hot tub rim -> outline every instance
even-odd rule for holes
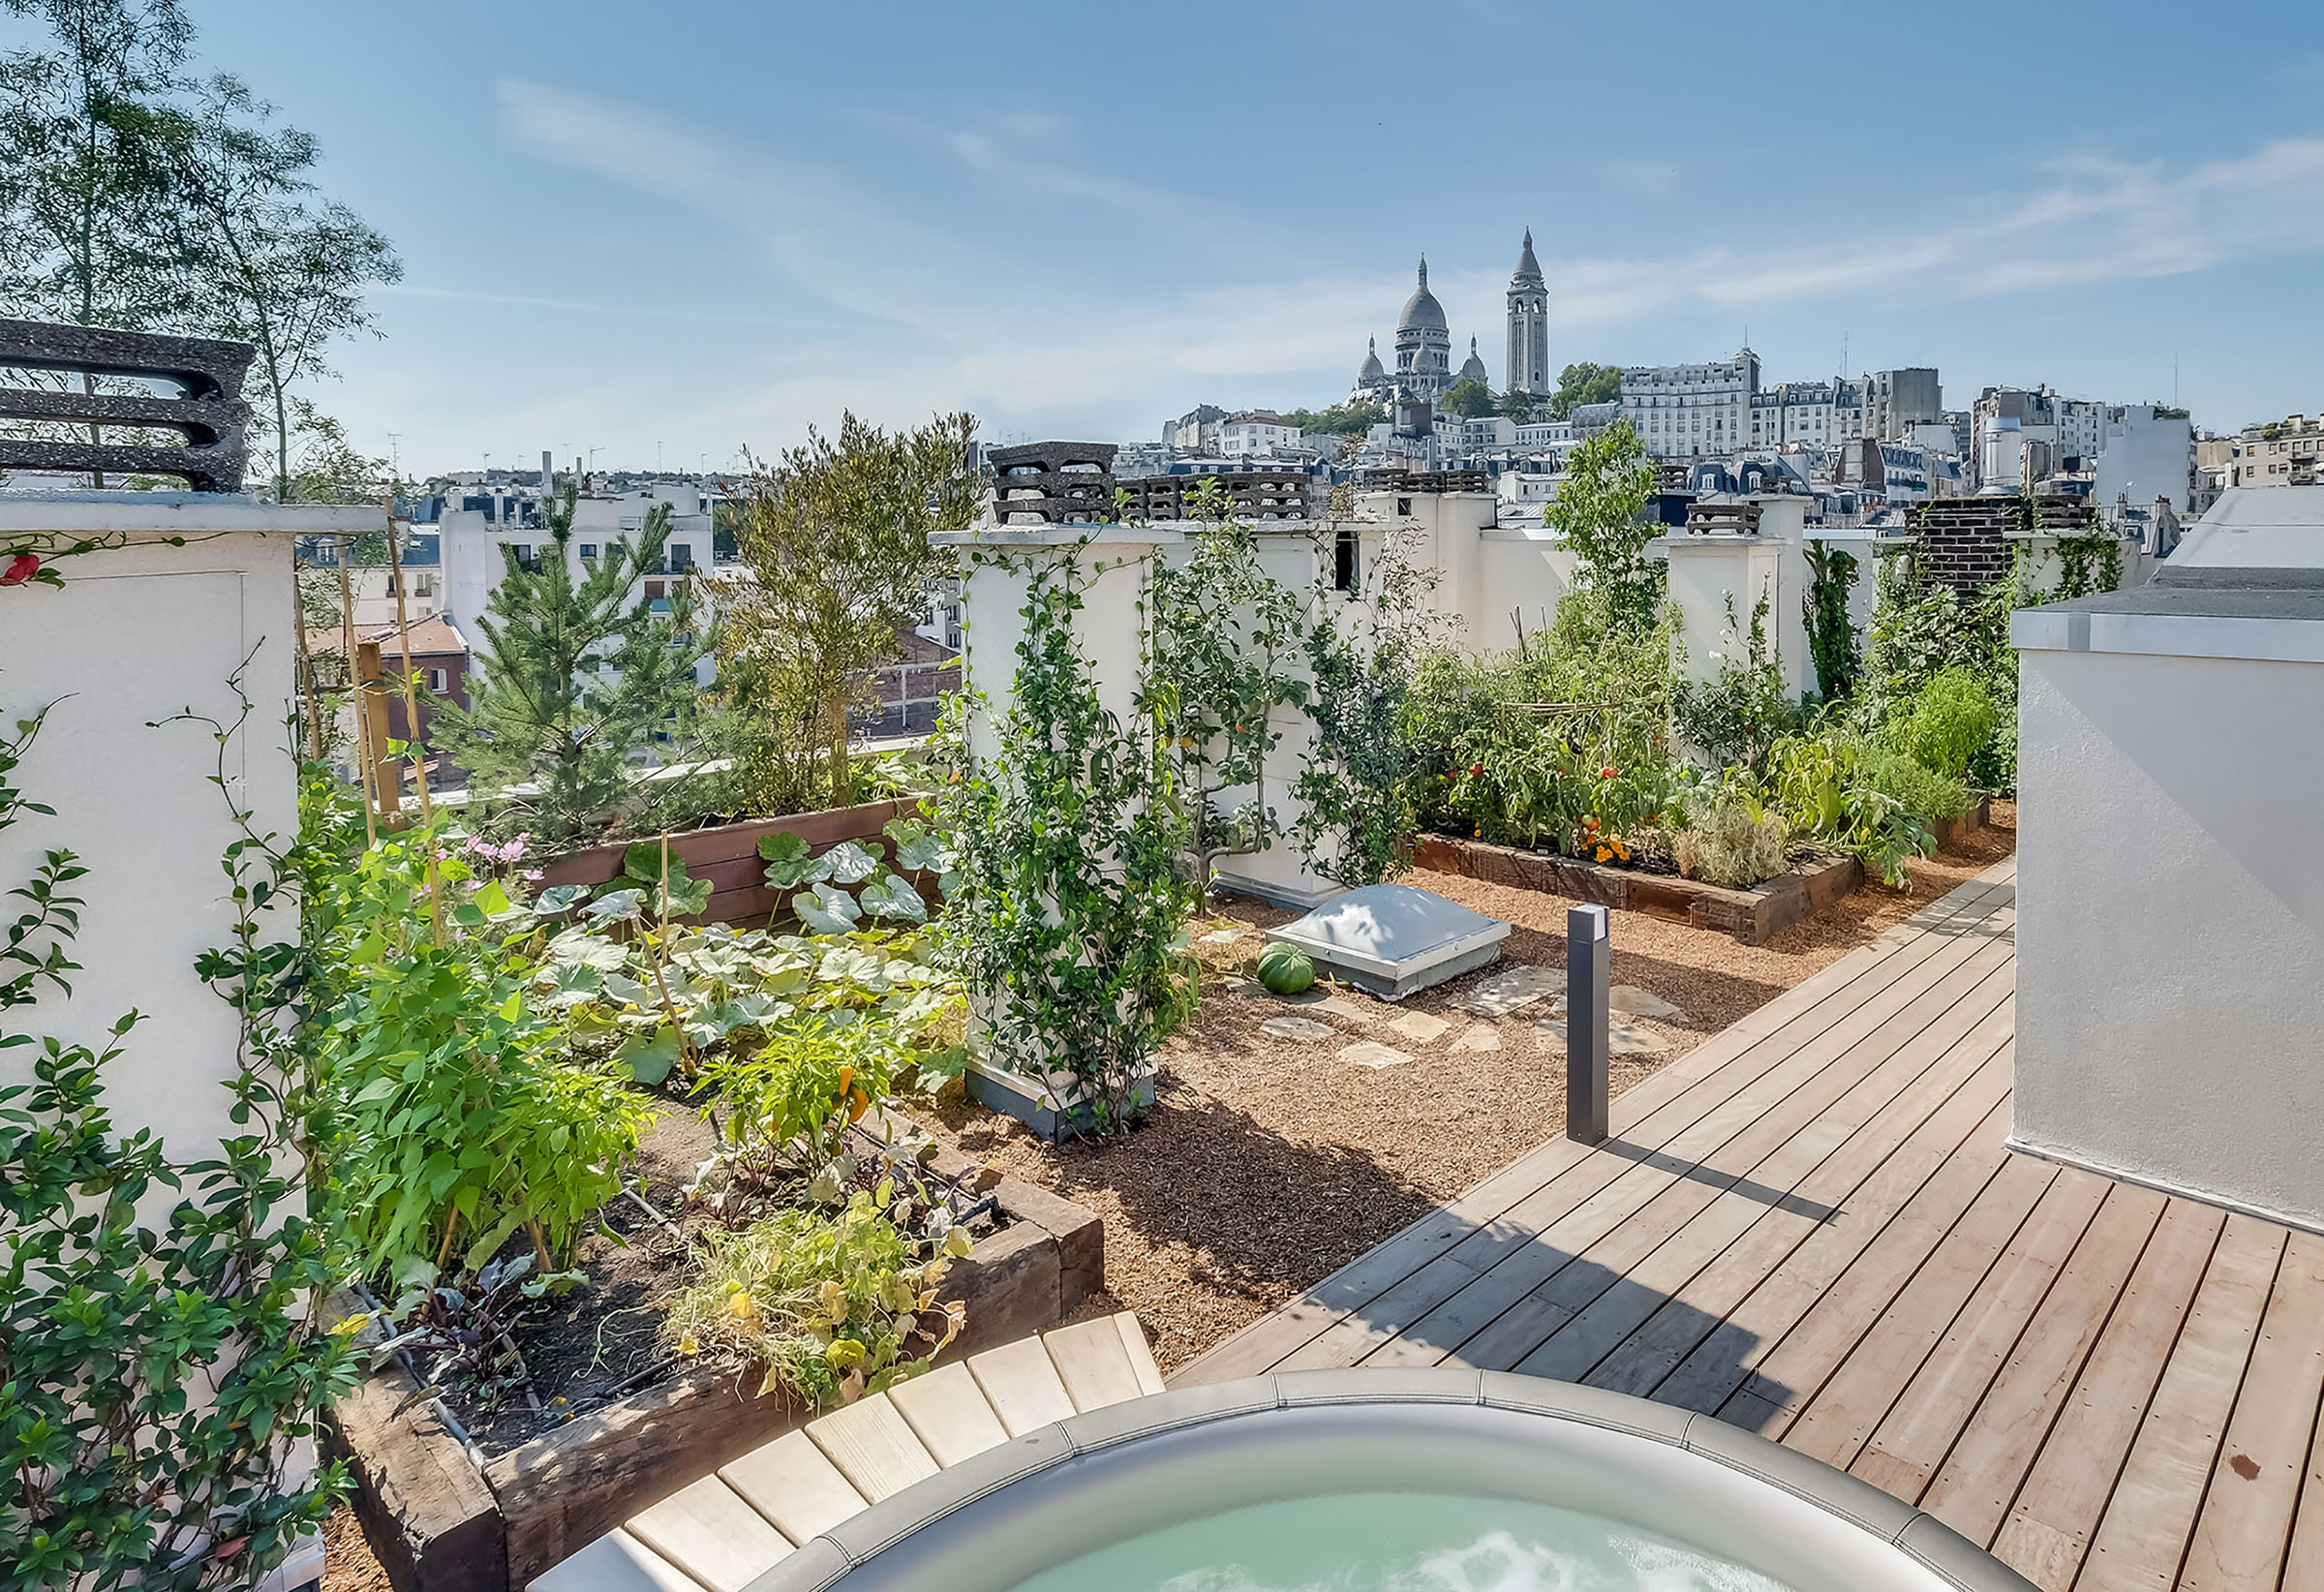
[[[1387,1367],[1286,1372],[1166,1391],[1069,1417],[988,1450],[893,1494],[812,1540],[750,1582],[744,1592],[827,1592],[882,1550],[1006,1487],[1076,1458],[1157,1435],[1284,1410],[1357,1404],[1439,1404],[1488,1408],[1607,1430],[1697,1455],[1790,1495],[1884,1543],[1962,1592],[2039,1592],[2032,1582],[1928,1513],[1820,1460],[1712,1417],[1621,1393],[1514,1373],[1449,1367]]]

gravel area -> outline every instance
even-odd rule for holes
[[[1501,964],[1390,1006],[1346,987],[1286,1002],[1238,977],[1262,946],[1262,931],[1296,915],[1232,896],[1195,928],[1197,949],[1211,969],[1198,1019],[1165,1048],[1151,1118],[1124,1140],[1050,1147],[1012,1120],[961,1101],[917,1114],[939,1135],[965,1152],[1086,1205],[1106,1220],[1108,1297],[1087,1309],[1135,1309],[1168,1372],[1563,1129],[1563,1047],[1535,1030],[1551,1002],[1485,1021],[1462,1011],[1459,996],[1516,963],[1563,969],[1566,899],[1418,870],[1407,880],[1513,924]],[[2014,806],[1996,802],[1992,826],[1960,851],[1911,863],[1909,892],[1872,886],[1758,946],[1630,912],[1613,914],[1611,979],[1677,1007],[1676,1015],[1620,1017],[1656,1053],[1614,1056],[1616,1093],[2013,851]],[[1340,1052],[1368,1042],[1412,1058],[1373,1068]],[[1330,1030],[1288,1035],[1261,1025],[1293,1016]],[[1444,1022],[1441,1033],[1426,1022],[1395,1028],[1415,1013]]]

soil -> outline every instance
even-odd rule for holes
[[[1208,965],[1200,1013],[1163,1051],[1155,1108],[1146,1124],[1121,1140],[1050,1146],[1014,1121],[962,1101],[917,1112],[933,1130],[961,1150],[1095,1209],[1106,1222],[1108,1298],[1091,1301],[1087,1313],[1126,1307],[1140,1314],[1165,1371],[1178,1366],[1563,1129],[1563,1049],[1533,1029],[1550,1004],[1490,1021],[1470,1018],[1453,1004],[1463,991],[1515,963],[1563,967],[1565,898],[1417,870],[1406,880],[1513,924],[1501,964],[1389,1006],[1345,986],[1329,991],[1330,1003],[1281,1001],[1241,977],[1263,943],[1261,932],[1297,914],[1229,896],[1195,930],[1195,948]],[[2014,850],[2014,804],[1996,801],[1990,825],[1955,851],[1908,863],[1910,889],[1892,892],[1875,882],[1754,948],[1727,935],[1624,911],[1613,914],[1611,977],[1678,1006],[1671,1019],[1624,1018],[1670,1046],[1663,1055],[1614,1057],[1611,1082],[1617,1093]],[[1372,1040],[1411,1055],[1412,1062],[1369,1070],[1339,1058],[1343,1046]],[[1262,1029],[1265,1020],[1297,1014],[1335,1029],[1331,1039],[1307,1045]],[[1415,1012],[1445,1019],[1449,1027],[1427,1041],[1399,1034],[1391,1026]],[[1499,1042],[1490,1052],[1460,1048],[1474,1028]]]
[[[496,1454],[538,1436],[574,1415],[627,1393],[630,1382],[659,1369],[668,1358],[654,1342],[662,1317],[654,1304],[682,1282],[691,1235],[710,1223],[704,1212],[682,1212],[678,1194],[716,1147],[715,1134],[696,1110],[656,1095],[661,1114],[640,1142],[634,1185],[668,1224],[656,1220],[632,1198],[616,1198],[598,1212],[608,1232],[594,1232],[579,1244],[573,1263],[589,1279],[565,1295],[534,1303],[513,1333],[542,1408],[537,1414],[519,1393],[488,1411],[455,1390],[446,1395],[452,1411],[487,1454]]]

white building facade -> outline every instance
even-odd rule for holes
[[[1748,443],[1753,397],[1758,390],[1759,361],[1755,352],[1746,347],[1729,359],[1702,364],[1625,367],[1621,381],[1621,410],[1655,459],[1677,460],[1723,455]]]

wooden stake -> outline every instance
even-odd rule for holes
[[[352,585],[349,567],[352,539],[344,535],[338,540],[338,574],[342,600],[343,645],[354,726],[357,771],[364,800],[367,849],[378,845],[377,802],[365,696],[355,678],[355,645],[353,637]]]
[[[356,644],[352,664],[361,701],[366,745],[364,750],[381,817],[399,827],[402,817],[401,771],[392,753],[381,643],[363,641]]]
[[[443,941],[443,894],[436,864],[437,847],[431,794],[417,715],[415,673],[410,644],[407,613],[393,508],[392,492],[382,502],[404,674],[404,695],[407,712],[407,727],[417,784],[426,849],[426,861],[434,940],[440,947]]]

